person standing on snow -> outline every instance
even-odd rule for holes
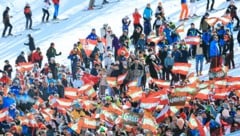
[[[234,30],[238,30],[240,28],[239,23],[239,21],[240,23],[239,18],[237,14],[237,7],[235,5],[233,0],[232,0],[230,4],[227,9],[230,13],[232,20],[235,19],[237,20],[237,23],[235,27],[234,26]]]
[[[134,30],[138,27],[142,28],[141,29],[141,33],[143,29],[143,28],[140,22],[140,20],[142,17],[140,13],[139,13],[137,8],[135,8],[135,10],[133,14],[132,13],[133,19]]]
[[[56,20],[58,16],[59,8],[59,6],[60,0],[52,0],[52,1],[54,5],[54,13],[53,20]]]
[[[150,3],[149,2],[144,10],[143,14],[144,22],[144,33],[146,36],[146,37],[150,34],[151,30],[151,21],[153,13],[153,11],[152,11]]]
[[[56,50],[54,46],[56,45],[52,42],[50,45],[50,46],[47,51],[46,55],[48,59],[49,63],[51,58],[55,58],[55,56],[58,56],[62,54],[60,51],[57,55],[57,53]]]
[[[196,0],[190,0],[190,15],[188,16],[192,17],[196,17],[197,16],[196,13],[197,8],[196,5]]]
[[[97,40],[98,36],[97,36],[95,28],[93,28],[91,32],[86,38],[88,40]]]
[[[44,22],[45,18],[46,15],[46,22],[48,22],[49,16],[49,8],[51,4],[49,0],[44,0],[43,7],[42,8],[43,14],[42,18],[42,22]]]
[[[221,66],[221,60],[220,62],[221,56],[221,48],[218,42],[219,40],[217,35],[215,35],[214,34],[213,39],[210,44],[209,54],[210,62],[211,62],[210,66],[210,70],[218,67]]]
[[[10,22],[10,18],[13,16],[9,16],[9,12],[10,8],[8,7],[7,6],[4,12],[3,11],[3,16],[4,30],[3,29],[2,37],[5,37],[5,34],[8,27],[9,27],[9,31],[8,35],[13,35],[11,34],[12,28],[12,26]]]
[[[26,3],[25,7],[24,8],[24,16],[25,14],[26,22],[25,29],[32,29],[32,13],[31,8],[29,4],[30,3]]]
[[[25,43],[23,44],[29,46],[29,49],[32,53],[35,49],[35,43],[33,38],[30,33],[29,35],[28,33],[29,42],[27,43]]]
[[[212,0],[212,5],[211,3],[210,11],[214,10],[213,6],[214,7],[215,0]],[[209,11],[209,8],[210,0],[207,0],[207,5],[206,10]]]
[[[181,8],[180,19],[179,20],[181,21],[189,19],[188,18],[188,9],[187,0],[181,0]]]
[[[124,32],[125,31],[129,32],[129,26],[131,22],[131,19],[130,21],[128,16],[125,16],[122,20],[122,31]]]

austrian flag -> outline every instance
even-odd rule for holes
[[[191,67],[191,64],[187,63],[174,63],[174,65],[172,69],[172,72],[176,74],[187,75]]]
[[[193,45],[198,45],[200,42],[200,37],[196,36],[187,36],[185,39],[186,44]]]

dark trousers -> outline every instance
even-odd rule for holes
[[[203,44],[203,54],[206,61],[207,62],[209,62],[209,54],[208,56],[209,50],[209,46],[205,44]]]
[[[32,17],[30,16],[25,16],[26,20],[26,24],[25,29],[32,29]]]
[[[219,56],[215,57],[212,57],[211,59],[210,70],[216,68],[217,68],[221,66],[221,57]]]
[[[9,26],[9,30],[8,35],[10,35],[12,30],[12,24],[11,26],[10,22],[6,22],[5,24],[4,22],[4,29],[2,35],[2,37],[4,37],[7,29]]]
[[[211,5],[210,10],[213,10],[213,5],[214,7],[215,0],[212,0],[212,1]],[[207,0],[207,5],[206,9],[209,10],[209,8],[210,0]]]
[[[240,21],[238,16],[236,15],[232,17],[232,20],[236,19],[237,21],[236,27],[239,27],[239,21]]]
[[[46,22],[48,22],[49,18],[49,11],[45,9],[42,9],[43,13],[42,20],[43,23],[45,19],[45,15],[46,17]]]
[[[226,55],[225,62],[225,66],[226,66],[230,67],[228,68],[231,69],[231,64],[234,69],[235,67],[234,56],[233,58],[234,54],[232,53],[230,53]]]

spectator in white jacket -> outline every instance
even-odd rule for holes
[[[43,13],[42,20],[43,23],[45,20],[45,15],[46,17],[46,22],[48,22],[49,18],[49,8],[51,4],[49,0],[44,0],[43,6],[42,9]]]

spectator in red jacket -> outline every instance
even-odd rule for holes
[[[2,77],[0,78],[0,82],[4,83],[2,84],[5,85],[9,85],[11,80],[7,75],[8,74],[4,71],[0,71],[2,72]]]
[[[39,67],[41,68],[43,58],[42,53],[39,47],[37,47],[37,49],[34,53],[33,51],[31,58],[32,56],[32,62],[34,63],[38,63]]]
[[[53,18],[54,20],[57,19],[59,10],[59,6],[60,0],[52,0],[52,1],[54,5],[54,14]]]
[[[140,20],[142,17],[140,13],[139,13],[137,8],[135,8],[135,12],[132,14],[133,18],[134,30],[138,27],[142,28],[141,29],[141,32],[143,30],[142,26],[140,22]]]

